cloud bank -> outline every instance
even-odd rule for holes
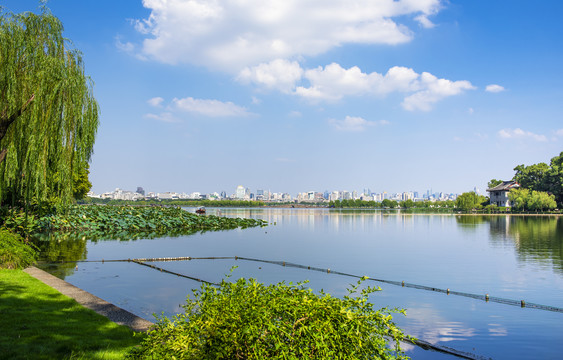
[[[312,0],[305,1],[293,0],[143,0],[143,6],[151,11],[148,18],[134,21],[136,30],[145,36],[139,55],[165,63],[174,64],[185,63],[205,66],[209,68],[237,72],[246,67],[280,58],[284,59],[317,55],[344,44],[384,44],[393,45],[408,42],[413,38],[412,31],[398,20],[408,18],[415,19],[424,29],[434,26],[428,18],[440,10],[442,0]]]
[[[271,62],[243,69],[238,75],[237,80],[243,83],[252,83],[260,87],[278,90],[284,93],[290,93],[314,101],[335,101],[347,96],[362,96],[366,95],[383,96],[394,92],[402,93],[406,95],[402,104],[403,108],[409,111],[419,110],[424,111],[431,110],[433,104],[447,97],[460,94],[466,90],[471,90],[476,88],[467,80],[455,81],[439,78],[427,72],[419,74],[410,68],[396,66],[391,68],[384,74],[375,72],[365,73],[356,66],[346,69],[335,63],[312,69],[302,69],[298,62],[279,59]],[[309,84],[303,85],[303,81]]]

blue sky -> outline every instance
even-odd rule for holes
[[[92,160],[90,178],[95,192],[144,187],[146,191],[209,192],[224,190],[232,194],[237,185],[280,192],[370,189],[375,192],[436,191],[460,193],[478,187],[483,190],[490,178],[511,179],[515,165],[547,162],[563,150],[563,24],[560,20],[563,2],[558,1],[324,0],[83,0],[50,0],[48,6],[65,25],[65,34],[84,55],[87,72],[95,82],[94,94],[101,106],[101,120]],[[0,0],[0,5],[13,12],[37,11],[37,0]]]

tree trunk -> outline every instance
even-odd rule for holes
[[[4,138],[7,132],[10,125],[18,119],[27,108],[34,99],[36,94],[32,94],[32,95],[22,107],[11,115],[7,117],[6,114],[7,110],[3,111],[0,117],[0,142]],[[5,149],[0,150],[0,163],[2,163],[6,156],[7,148],[3,148]]]

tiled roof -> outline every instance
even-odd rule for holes
[[[485,190],[489,192],[496,191],[508,191],[513,188],[517,188],[521,185],[514,181],[503,181],[502,183],[492,188]]]

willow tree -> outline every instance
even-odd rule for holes
[[[73,198],[73,175],[87,164],[90,159],[97,129],[99,112],[97,103],[93,96],[93,85],[91,79],[85,75],[82,55],[62,36],[63,28],[61,21],[43,6],[39,15],[29,12],[18,14],[4,12],[0,8],[0,202],[27,203],[31,200],[38,201],[54,200],[60,203],[67,203]]]

